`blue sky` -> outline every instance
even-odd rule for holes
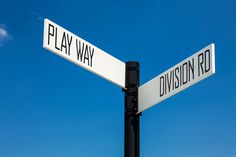
[[[232,0],[211,0],[205,1],[181,0],[177,1],[163,0],[130,0],[110,1],[106,0],[96,1],[90,0],[82,1],[40,0],[2,1],[0,12],[0,157],[7,157],[119,157],[123,156],[123,110],[123,94],[120,88],[48,51],[43,48],[43,19],[48,18],[119,59],[123,61],[136,60],[140,62],[141,70],[141,85],[211,43],[216,43],[216,74],[207,79],[145,111],[141,119],[141,157],[155,156],[162,157],[236,157],[236,127],[235,123],[236,117],[235,83],[236,77],[235,63],[236,51],[236,2]]]

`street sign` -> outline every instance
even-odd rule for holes
[[[215,73],[215,44],[211,44],[198,52],[183,61],[171,68],[161,74],[143,85],[138,89],[138,113],[139,113],[160,102],[191,86],[192,85],[210,76]]]
[[[44,36],[43,47],[64,58],[100,76],[125,89],[124,91],[125,95],[124,122],[124,144],[125,142],[124,153],[125,157],[140,157],[140,120],[141,112],[158,103],[168,98],[215,73],[215,45],[211,44],[173,67],[164,72],[140,87],[139,88],[140,73],[139,62],[131,61],[124,63],[81,38],[77,36],[51,21],[47,19],[44,19]]]
[[[93,45],[81,38],[77,36],[63,28],[51,21],[45,18],[44,23],[44,36],[43,47],[64,58],[102,77],[123,88],[125,88],[125,63],[108,54],[102,50]]]

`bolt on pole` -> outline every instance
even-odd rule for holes
[[[140,78],[139,65],[139,63],[135,61],[128,61],[130,62],[126,62],[126,85],[125,96],[125,100],[124,127],[124,132],[125,137],[124,142],[125,142],[124,147],[124,157],[140,157],[140,117],[141,113],[137,114],[138,110],[138,90]]]

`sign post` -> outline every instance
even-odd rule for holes
[[[125,114],[124,112],[125,126],[124,124],[125,137],[124,142],[125,140],[124,149],[124,157],[140,157],[140,117],[141,113],[137,114],[138,110],[138,91],[140,76],[139,67],[139,63],[134,61],[129,61],[131,62],[126,62],[126,80],[125,101]]]
[[[100,49],[49,20],[45,18],[44,23],[44,38],[43,47],[64,58],[98,75],[122,88],[124,92],[124,103],[125,101],[124,110],[124,157],[140,157],[140,117],[142,112],[148,108],[166,99],[215,73],[215,47],[213,43],[163,73],[153,79],[140,87],[139,88],[140,76],[140,72],[139,63],[135,61],[131,61],[124,63]]]

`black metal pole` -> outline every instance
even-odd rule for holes
[[[128,61],[130,62],[126,62],[126,81],[125,98],[125,115],[124,113],[125,122],[124,129],[125,133],[125,137],[124,142],[125,142],[124,147],[124,157],[140,157],[140,115],[142,114],[136,114],[138,110],[138,91],[140,75],[139,70],[139,63],[135,61]]]

